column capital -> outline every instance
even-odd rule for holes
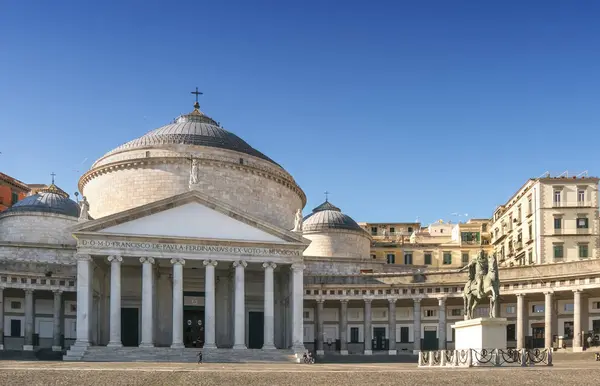
[[[185,260],[182,258],[174,258],[170,260],[171,264],[174,265],[179,264],[183,266],[184,264],[185,266]]]
[[[446,299],[445,297],[441,297],[439,298],[438,299],[438,305],[441,306],[445,306]]]
[[[554,291],[544,291],[544,295],[547,296],[549,296],[550,294],[550,296],[554,294]]]
[[[323,297],[318,297],[315,299],[317,303],[323,304],[325,300]]]
[[[92,260],[91,255],[87,254],[80,253],[76,253],[75,257],[76,257],[77,260],[82,261],[90,261]]]
[[[575,289],[572,291],[574,294],[578,294],[582,293],[583,290],[581,289]]]
[[[53,290],[54,296],[61,296],[63,292],[62,290]]]
[[[364,297],[363,299],[365,303],[369,303],[370,304],[372,302],[373,298],[369,297]]]
[[[270,269],[274,269],[278,266],[275,263],[271,262],[266,262],[262,264],[262,267],[265,269],[272,268]]]
[[[35,289],[28,288],[23,291],[27,294],[33,294],[34,290]]]
[[[213,267],[216,267],[218,265],[218,261],[214,260],[204,260],[203,263],[203,265],[208,267],[209,265]]]
[[[524,298],[526,294],[524,293],[517,293],[516,296],[517,298],[522,297],[520,298]]]
[[[422,299],[420,298],[415,298],[413,300],[415,305],[416,304],[420,304],[420,303]]]
[[[293,263],[292,265],[291,263],[290,269],[293,271],[303,271],[305,269],[305,265],[302,263]]]
[[[108,261],[112,263],[120,263],[124,260],[123,259],[121,256],[117,255],[110,255],[112,256],[108,256]]]
[[[340,298],[340,303],[344,304],[348,305],[347,304],[349,300],[348,298],[342,298],[341,300]]]
[[[398,299],[396,298],[390,298],[392,297],[388,298],[387,299],[389,303],[389,304],[393,304],[395,305]]]
[[[241,268],[246,268],[247,266],[247,262],[243,260],[238,260],[240,261],[234,261],[232,264],[233,267],[236,268],[239,266],[243,267]]]
[[[140,263],[145,263],[154,264],[155,262],[154,258],[150,257],[142,257],[139,259]]]

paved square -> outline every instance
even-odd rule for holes
[[[598,385],[600,377],[600,363],[588,361],[570,361],[557,364],[553,367],[477,369],[419,369],[413,364],[329,364],[303,365],[281,364],[213,364],[139,363],[78,363],[56,362],[19,362],[5,361],[0,363],[0,384],[7,385],[192,385],[331,385],[495,385]]]

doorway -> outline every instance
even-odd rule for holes
[[[121,308],[121,337],[122,345],[128,347],[137,347],[139,344],[139,312],[138,308]]]
[[[386,349],[385,345],[386,337],[385,339],[386,332],[386,328],[384,327],[374,327],[373,330],[373,336],[374,340],[373,345],[373,350],[384,350]]]
[[[260,312],[250,311],[248,317],[248,348],[253,349],[258,349],[262,348],[264,341],[264,313]]]
[[[532,328],[532,340],[533,348],[543,348],[545,344],[545,328],[543,324],[541,326],[537,325],[533,325]]]
[[[184,335],[184,343],[185,347],[203,347],[204,343],[204,309],[200,307],[193,307],[193,309],[184,309],[184,323],[183,327]]]
[[[436,350],[438,349],[437,328],[438,327],[425,327],[424,332],[422,346],[422,350],[425,351],[429,351]]]

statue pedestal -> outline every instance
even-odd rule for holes
[[[478,350],[485,349],[489,350],[494,349],[506,349],[507,339],[506,326],[509,324],[506,318],[478,318],[455,323],[452,327],[455,331],[455,350],[462,350],[471,349]]]

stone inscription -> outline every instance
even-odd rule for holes
[[[210,245],[188,244],[162,243],[140,242],[100,240],[87,240],[83,239],[78,241],[78,246],[86,248],[101,248],[106,249],[110,248],[123,249],[133,249],[150,251],[171,252],[204,253],[237,254],[238,255],[269,255],[292,256],[300,256],[300,251],[277,248],[238,247],[232,246],[220,246]]]

